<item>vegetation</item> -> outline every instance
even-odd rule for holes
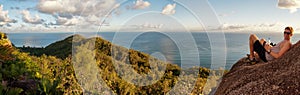
[[[63,40],[54,43],[44,48],[36,48],[24,47],[16,48],[12,46],[0,46],[0,60],[1,72],[0,81],[2,81],[0,89],[1,94],[15,95],[16,94],[81,94],[104,94],[115,93],[123,95],[144,94],[152,94],[159,95],[168,93],[181,80],[188,80],[194,78],[197,84],[186,81],[182,81],[185,83],[196,84],[192,85],[192,94],[199,94],[203,93],[204,85],[209,78],[210,70],[203,68],[192,68],[195,70],[199,70],[198,77],[188,77],[188,76],[195,72],[183,70],[178,66],[173,64],[169,64],[158,60],[144,53],[111,44],[111,43],[98,37],[86,39],[79,35],[74,35]],[[151,78],[158,78],[158,80],[149,85],[139,86],[133,82],[136,81],[151,80]],[[187,77],[179,78],[179,75],[183,72]],[[182,89],[174,89],[183,92],[185,91]],[[153,62],[157,66],[152,67]],[[128,70],[129,67],[134,69],[132,70]],[[142,78],[148,75],[147,78]],[[72,43],[74,48],[72,49]],[[138,74],[134,74],[135,71]]]
[[[55,56],[58,58],[64,59],[68,57],[71,53],[72,55],[72,44],[76,44],[77,42],[80,43],[78,42],[85,40],[83,39],[85,38],[80,35],[75,35],[71,36],[66,38],[66,39],[59,41],[56,42],[44,48],[40,48],[24,47],[19,47],[19,49],[23,52],[29,52],[30,54],[31,55],[40,56],[44,54],[46,55]],[[73,38],[76,38],[76,40],[73,40]]]
[[[2,67],[0,72],[1,74],[0,80],[2,83],[0,90],[2,94],[14,95],[19,94],[74,94],[78,94],[82,93],[81,89],[77,82],[75,77],[73,68],[71,64],[70,65],[71,60],[69,59],[62,60],[52,56],[41,55],[40,57],[30,56],[26,53],[20,52],[16,49],[12,47],[0,47],[1,49],[6,51],[1,51],[1,55],[6,53],[6,57],[1,57],[2,62],[0,62],[1,67]]]
[[[1,33],[0,31],[0,46],[12,45],[11,44],[11,43],[8,38],[6,34],[5,33]]]

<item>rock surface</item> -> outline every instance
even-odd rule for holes
[[[218,95],[259,95],[266,95],[264,94],[270,95],[268,94],[275,95],[273,94],[280,95],[299,95],[300,93],[300,41],[294,45],[291,49],[280,58],[273,61],[270,61],[266,63],[261,62],[254,65],[251,65],[245,62],[246,58],[243,58],[238,61],[231,69],[228,73],[224,75],[222,81],[219,86],[215,94]]]
[[[0,46],[12,46],[12,45],[9,39],[8,39],[6,34],[1,32],[0,33]]]

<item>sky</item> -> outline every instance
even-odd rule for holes
[[[300,30],[300,12],[296,9],[300,8],[300,0],[173,0],[93,0],[0,0],[0,31],[7,32],[111,32],[122,31],[129,32],[150,31],[185,32],[183,31],[196,32],[210,31],[217,32],[265,32],[269,33],[276,32],[282,32],[285,26],[292,26],[296,32]]]

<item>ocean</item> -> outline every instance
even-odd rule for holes
[[[249,37],[249,33],[224,33],[225,40],[220,38],[209,38],[208,34],[204,32],[192,32],[191,35],[193,36],[186,36],[187,33],[179,32],[162,33],[158,32],[147,32],[143,33],[135,32],[122,32],[124,33],[116,32],[93,32],[91,33],[78,33],[88,38],[97,35],[101,37],[118,45],[144,52],[156,57],[159,59],[172,63],[180,65],[183,65],[183,59],[185,64],[193,63],[190,67],[195,64],[197,64],[203,67],[217,69],[218,67],[211,65],[212,61],[212,57],[211,46],[217,46],[215,42],[211,42],[212,39],[216,39],[222,43],[225,43],[226,47],[213,47],[218,50],[222,50],[227,51],[225,55],[219,54],[221,55],[216,54],[212,56],[224,56],[226,61],[225,67],[219,66],[226,69],[230,69],[234,63],[238,61],[240,58],[245,57],[247,53],[249,53],[248,41]],[[75,33],[7,33],[9,38],[15,46],[20,47],[24,46],[37,47],[45,47],[50,44],[63,39]],[[283,33],[259,33],[256,35],[260,38],[264,38],[271,41],[276,43],[280,42],[283,38]],[[299,40],[300,34],[294,34],[292,41],[294,45]],[[197,55],[200,60],[197,60]]]

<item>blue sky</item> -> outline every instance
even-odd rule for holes
[[[2,9],[0,11],[0,31],[11,32],[72,32],[76,31],[80,32],[111,31],[179,31],[190,31],[194,32],[209,31],[240,32],[281,32],[285,26],[293,26],[296,31],[300,29],[299,17],[300,13],[297,9],[300,8],[300,0],[207,0],[192,1],[176,0],[175,1],[169,0],[1,0],[0,2]]]

